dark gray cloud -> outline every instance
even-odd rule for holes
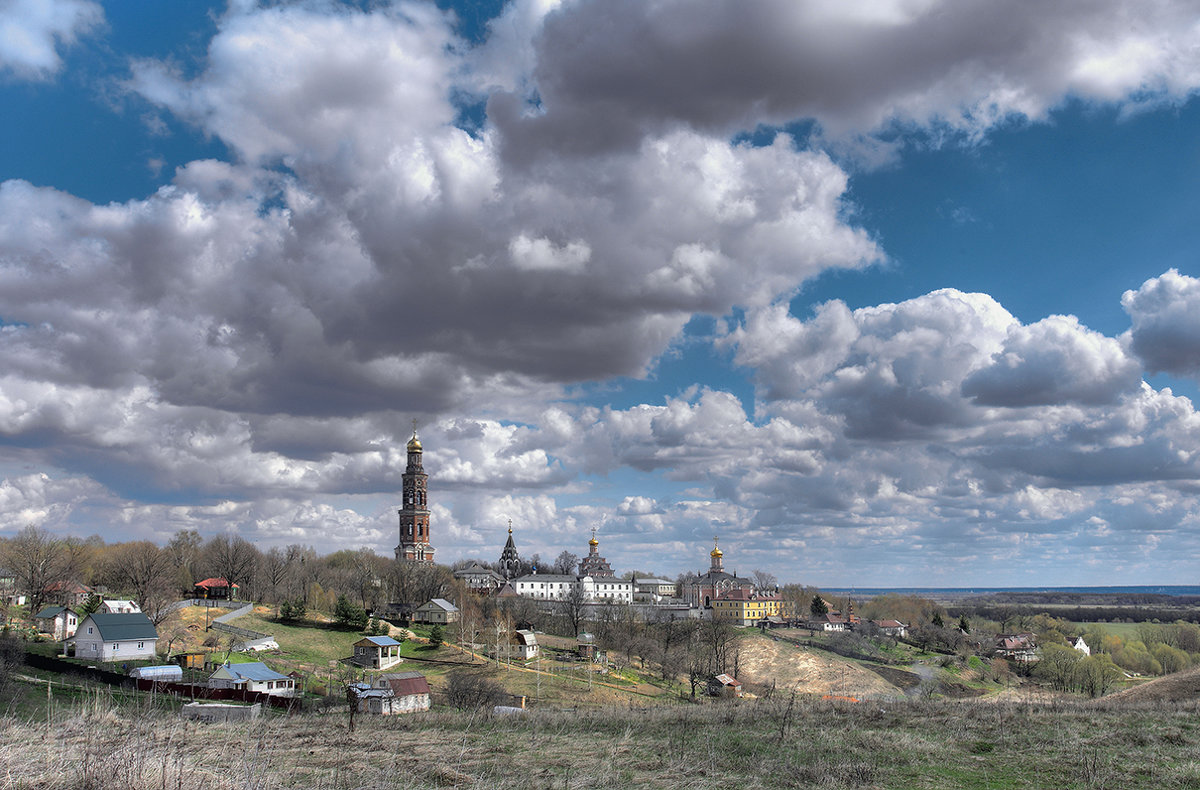
[[[1141,360],[1147,370],[1194,377],[1200,376],[1200,280],[1184,275],[1173,269],[1164,274],[1147,281],[1139,289],[1126,291],[1122,298],[1122,305],[1131,318],[1132,328],[1126,336],[1131,349]]]
[[[535,45],[537,57],[531,88],[536,90],[537,112],[529,112],[516,96],[495,96],[488,108],[507,138],[506,150],[514,160],[525,162],[547,148],[583,154],[637,146],[643,137],[680,125],[723,133],[802,118],[818,119],[833,136],[869,132],[886,127],[938,125],[975,136],[1010,115],[1038,118],[1068,95],[1104,101],[1186,96],[1196,89],[1196,36],[1193,3],[1071,2],[1032,10],[1019,3],[981,0],[831,4],[777,0],[748,4],[734,0],[642,2],[635,0],[581,0],[563,3],[547,15]]]

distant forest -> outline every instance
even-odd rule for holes
[[[966,599],[946,608],[952,616],[965,615],[1003,622],[1015,616],[1033,614],[1039,611],[1051,613],[1056,617],[1078,622],[1140,622],[1147,621],[1200,623],[1200,596],[1176,596],[1161,594],[1126,592],[1099,593],[1059,592],[1005,592]]]

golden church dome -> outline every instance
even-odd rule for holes
[[[418,451],[422,451],[422,446],[415,432],[407,444],[407,449],[409,452]]]

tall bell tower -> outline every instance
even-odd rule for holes
[[[407,467],[402,477],[403,505],[399,511],[399,543],[395,551],[397,559],[426,563],[432,563],[435,549],[429,543],[430,514],[427,498],[427,474],[423,471],[422,458],[423,449],[418,437],[414,420],[413,434],[407,445]]]

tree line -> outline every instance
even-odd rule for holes
[[[262,550],[239,535],[224,534],[205,539],[195,530],[178,530],[164,547],[146,540],[109,543],[97,535],[88,538],[60,537],[36,526],[28,526],[11,538],[0,539],[0,574],[12,577],[15,591],[28,596],[30,615],[55,599],[55,589],[65,583],[79,583],[104,590],[108,598],[132,598],[157,626],[170,614],[170,603],[192,596],[195,583],[210,577],[222,578],[239,587],[241,598],[280,607],[287,602],[289,612],[316,610],[333,613],[340,596],[365,611],[375,611],[391,601],[420,604],[434,597],[460,598],[458,584],[446,566],[419,565],[377,555],[368,548],[342,550],[321,556],[310,546],[298,544]]]

